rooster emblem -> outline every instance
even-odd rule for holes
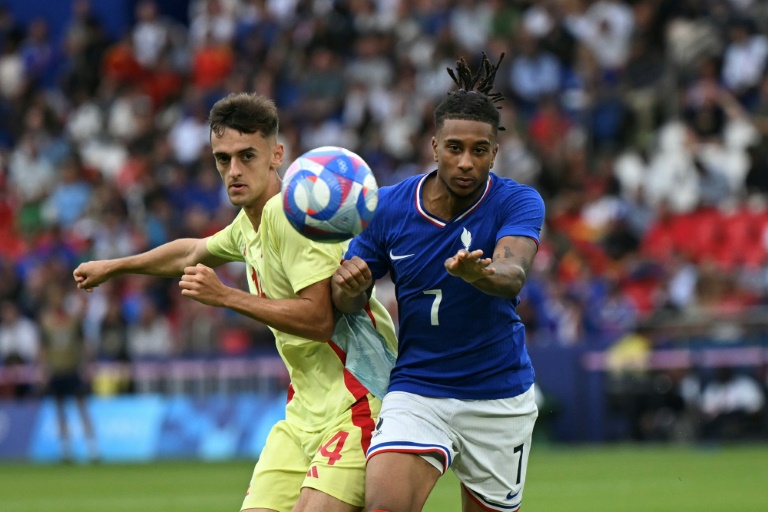
[[[467,251],[469,251],[472,240],[472,236],[470,232],[465,228],[463,228],[463,231],[460,238],[462,243]]]

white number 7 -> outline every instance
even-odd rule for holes
[[[442,297],[442,293],[441,289],[434,289],[432,290],[426,290],[422,293],[430,295],[435,295],[434,301],[431,308],[431,325],[435,326],[439,324],[438,313],[440,304]]]

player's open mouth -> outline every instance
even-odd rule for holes
[[[241,191],[245,189],[245,185],[241,184],[234,184],[229,186],[229,189],[236,192]]]

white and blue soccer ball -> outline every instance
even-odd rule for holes
[[[286,170],[282,186],[283,209],[290,223],[299,233],[312,240],[323,242],[337,242],[349,239],[360,233],[371,221],[378,203],[378,186],[372,171],[365,161],[358,154],[341,147],[325,146],[308,151],[296,159]]]

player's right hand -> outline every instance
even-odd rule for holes
[[[364,260],[356,256],[348,260],[344,260],[332,277],[333,282],[338,286],[338,288],[348,295],[353,297],[361,294],[367,292],[373,283],[372,273],[367,264]]]
[[[73,271],[73,276],[78,288],[88,292],[92,292],[94,288],[107,281],[110,278],[107,261],[90,261],[81,264]]]

